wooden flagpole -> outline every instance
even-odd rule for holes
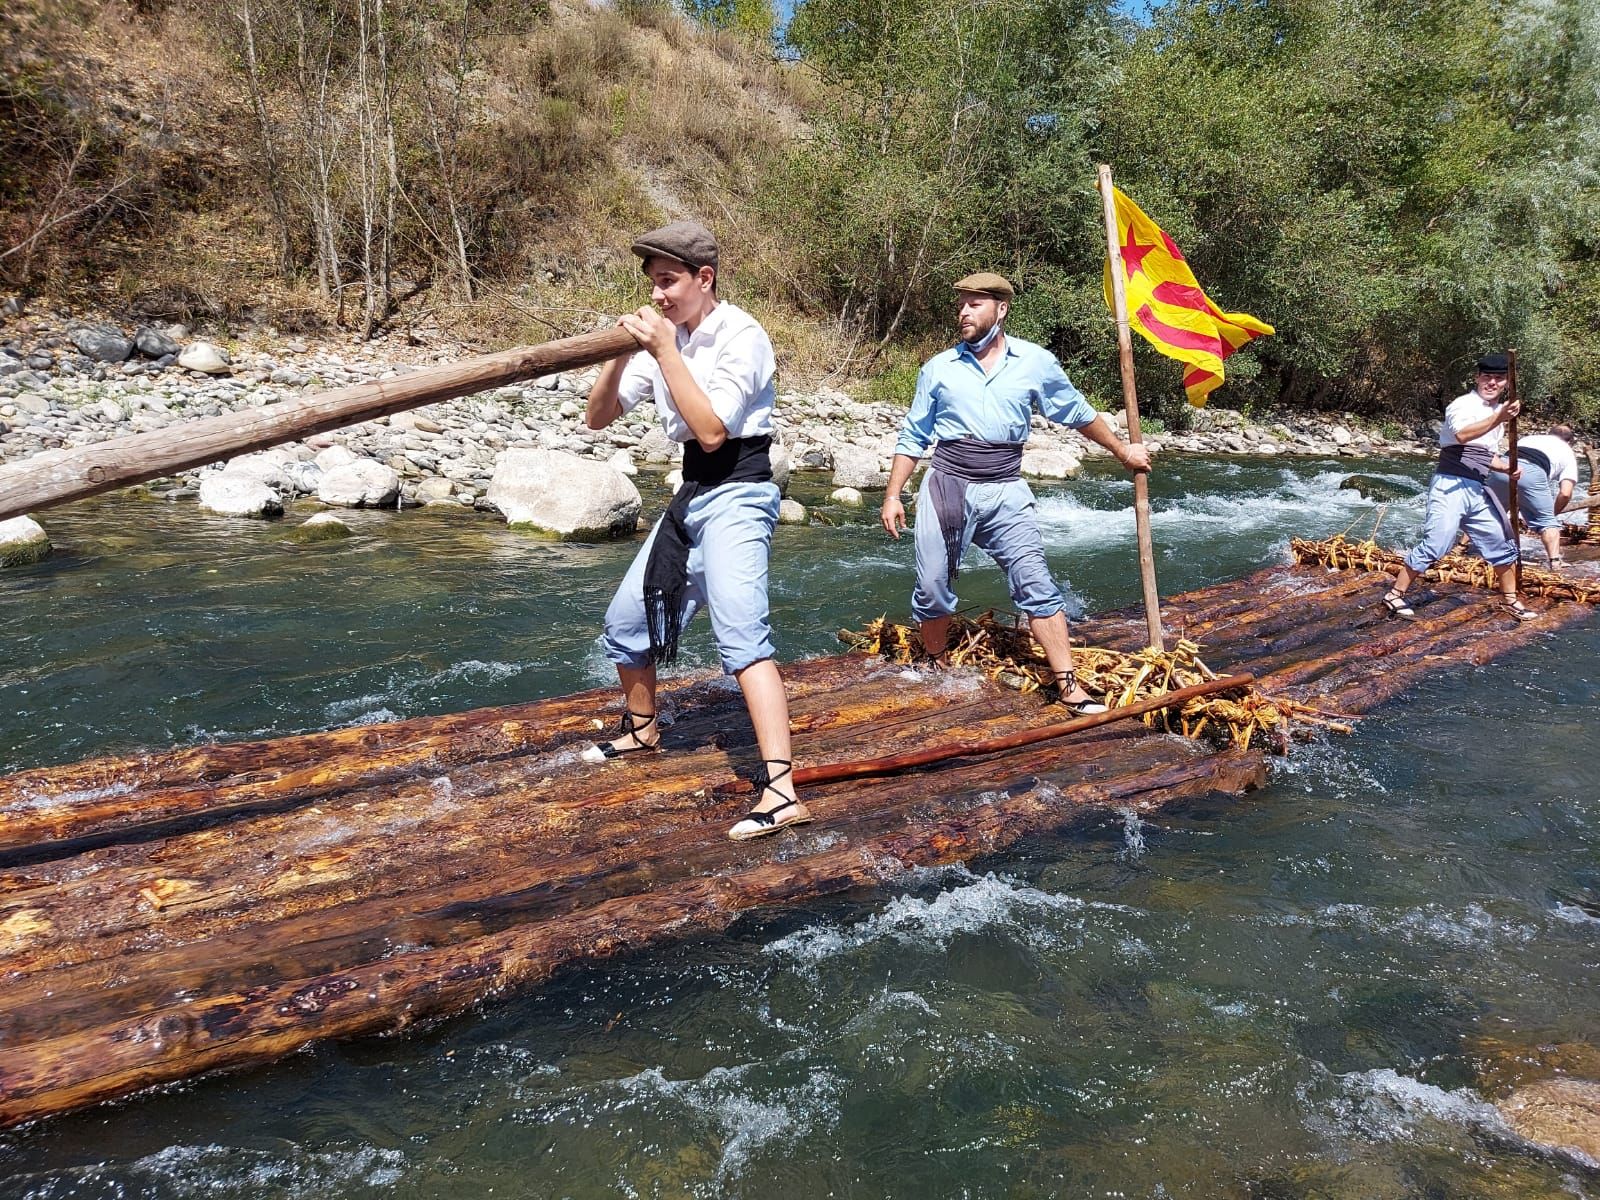
[[[1516,473],[1518,469],[1518,416],[1513,414],[1508,423],[1508,505],[1512,539],[1517,551],[1515,567],[1515,585],[1519,593],[1522,586],[1521,523]],[[1508,351],[1508,378],[1507,403],[1515,405],[1518,399],[1517,378],[1517,350],[1513,348]]]
[[[1120,250],[1111,169],[1106,163],[1097,167],[1097,185],[1102,197],[1107,239],[1107,249],[1116,317],[1121,376],[1129,442],[1136,445],[1142,441],[1140,428],[1130,329],[1126,300],[1124,271]],[[1139,471],[1134,476],[1135,517],[1139,560],[1149,643],[1154,650],[1163,651],[1164,645],[1159,596],[1156,582],[1150,522],[1147,472]]]

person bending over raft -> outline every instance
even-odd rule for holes
[[[920,489],[914,531],[916,582],[911,603],[926,653],[942,663],[951,619],[958,603],[952,586],[967,546],[974,543],[988,552],[1006,573],[1013,603],[1028,616],[1032,635],[1044,649],[1063,703],[1077,716],[1106,711],[1077,683],[1062,595],[1046,563],[1031,490],[1020,476],[1021,459],[1035,406],[1047,418],[1076,429],[1112,453],[1129,471],[1148,471],[1151,462],[1143,445],[1125,443],[1075,388],[1053,355],[1038,345],[1007,335],[1002,327],[1015,291],[1010,283],[996,273],[979,273],[957,281],[959,343],[924,364],[897,445],[881,515],[882,527],[896,540],[906,525],[901,492],[930,443],[938,443]]]
[[[1404,596],[1416,579],[1452,549],[1459,533],[1464,531],[1481,557],[1493,567],[1505,612],[1518,621],[1532,620],[1537,614],[1522,603],[1516,589],[1517,548],[1507,512],[1487,483],[1500,441],[1501,427],[1519,412],[1519,404],[1501,401],[1507,386],[1508,356],[1496,352],[1478,360],[1475,389],[1455,399],[1447,408],[1439,437],[1440,453],[1428,495],[1423,540],[1409,552],[1382,602],[1389,615],[1406,619],[1416,617]]]
[[[1572,445],[1574,431],[1568,425],[1557,425],[1546,434],[1520,438],[1518,444],[1518,506],[1525,525],[1540,537],[1552,570],[1566,566],[1560,547],[1561,522],[1558,515],[1569,506],[1578,480],[1578,464]],[[1503,507],[1509,504],[1508,462],[1503,458],[1496,458],[1488,483]]]
[[[756,802],[751,812],[729,830],[729,838],[743,841],[812,819],[793,789],[788,705],[776,662],[768,609],[768,561],[781,496],[770,468],[775,359],[768,335],[751,315],[717,297],[718,246],[711,232],[694,222],[677,222],[638,238],[632,247],[652,285],[652,304],[619,319],[644,349],[605,363],[587,399],[587,426],[601,430],[646,399],[653,399],[667,435],[684,445],[682,485],[634,560],[606,613],[603,644],[619,675],[626,708],[617,738],[585,749],[584,760],[594,762],[658,749],[656,667],[676,660],[680,632],[702,603],[709,611],[723,669],[739,680],[764,761],[755,778]]]

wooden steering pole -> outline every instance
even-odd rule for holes
[[[1521,525],[1517,478],[1518,462],[1518,416],[1513,414],[1508,423],[1507,439],[1508,487],[1508,515],[1512,539],[1517,551],[1515,566],[1515,587],[1520,594],[1522,582]],[[1507,404],[1515,405],[1518,400],[1517,375],[1517,351],[1512,347],[1508,352]]]
[[[1106,230],[1108,259],[1116,317],[1120,368],[1128,437],[1130,444],[1139,444],[1142,440],[1140,428],[1129,319],[1127,311],[1124,270],[1120,249],[1111,170],[1108,164],[1100,164],[1097,169],[1097,185],[1101,194]],[[1159,594],[1156,582],[1151,532],[1147,471],[1134,473],[1134,503],[1139,562],[1149,646],[1159,652],[1164,650]]]

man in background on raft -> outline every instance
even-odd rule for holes
[[[1124,443],[1073,385],[1054,356],[1040,346],[1006,334],[1002,327],[1015,291],[1005,278],[987,271],[957,281],[959,343],[925,363],[897,445],[881,515],[882,526],[896,540],[906,525],[901,492],[930,443],[936,443],[932,463],[921,484],[914,530],[917,578],[911,604],[925,652],[937,662],[944,661],[950,622],[958,602],[953,587],[966,546],[974,543],[989,553],[1006,573],[1012,601],[1029,619],[1031,633],[1045,651],[1063,703],[1077,716],[1106,711],[1076,681],[1063,596],[1046,563],[1032,492],[1021,476],[1020,463],[1035,406],[1049,420],[1074,428],[1115,456],[1130,471],[1149,471],[1149,454],[1142,445]]]
[[[1546,434],[1520,438],[1518,442],[1518,506],[1525,526],[1539,535],[1552,570],[1566,567],[1560,545],[1561,521],[1558,516],[1570,505],[1578,479],[1578,464],[1572,445],[1574,431],[1569,425],[1556,425]],[[1493,463],[1490,485],[1502,506],[1509,506],[1509,461],[1498,457]]]
[[[1452,550],[1459,533],[1464,531],[1480,556],[1493,568],[1504,612],[1517,621],[1533,620],[1537,614],[1522,603],[1515,587],[1518,552],[1508,512],[1489,486],[1489,476],[1500,445],[1502,427],[1520,411],[1520,404],[1504,400],[1508,378],[1508,357],[1495,352],[1478,360],[1474,389],[1454,400],[1446,409],[1439,438],[1440,452],[1429,490],[1422,541],[1410,551],[1382,602],[1388,615],[1410,620],[1416,617],[1404,596],[1416,579]]]
[[[647,399],[653,399],[667,435],[684,446],[682,485],[634,560],[606,613],[603,644],[618,673],[626,706],[617,738],[586,749],[583,758],[593,763],[658,749],[657,665],[675,662],[680,634],[702,603],[709,611],[723,670],[736,678],[743,692],[763,759],[753,809],[728,832],[735,841],[762,836],[812,819],[794,793],[787,695],[776,663],[768,606],[768,564],[780,498],[770,467],[775,360],[768,335],[751,315],[717,297],[718,246],[709,229],[683,220],[644,235],[631,245],[652,285],[652,303],[619,319],[643,349],[605,363],[587,399],[586,424],[601,430]]]

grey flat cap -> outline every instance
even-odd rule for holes
[[[707,228],[694,221],[678,221],[638,237],[632,244],[631,250],[644,261],[653,256],[663,256],[683,263],[695,270],[703,266],[709,266],[716,270],[718,263],[718,245],[715,237]]]

